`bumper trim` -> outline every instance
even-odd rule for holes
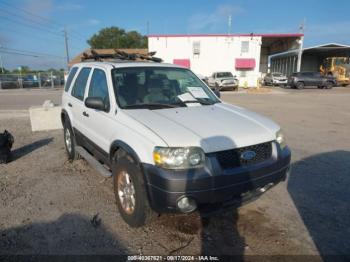
[[[239,182],[231,185],[220,187],[216,187],[211,189],[211,191],[225,189],[229,188],[233,186],[247,184],[245,183],[256,181],[261,179],[266,178],[275,174],[281,172],[285,169],[287,169],[287,171],[290,167],[290,164],[288,164],[277,170],[269,173],[265,175],[261,176],[260,176],[257,178],[252,179],[249,181]],[[161,188],[152,184],[148,183],[147,185],[163,192],[173,194],[171,193],[178,194],[185,194],[198,193],[207,192],[210,191],[206,189],[202,190],[194,190],[186,192],[184,191],[169,191]]]

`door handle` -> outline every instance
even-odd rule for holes
[[[89,114],[84,111],[83,114],[83,116],[88,117],[89,117]]]
[[[67,104],[69,105],[67,106],[72,107],[72,104],[70,103]]]

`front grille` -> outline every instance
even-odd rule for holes
[[[220,164],[223,169],[233,168],[248,165],[258,163],[266,160],[271,158],[272,152],[272,142],[268,142],[255,145],[234,149],[230,150],[222,151],[216,153],[217,158]],[[246,160],[242,158],[242,153],[243,153],[248,151],[253,151],[256,155],[251,160]]]

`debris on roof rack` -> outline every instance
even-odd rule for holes
[[[81,60],[84,61],[90,60],[95,61],[113,61],[113,59],[123,60],[136,61],[140,61],[145,60],[159,63],[163,61],[161,58],[153,57],[157,53],[155,52],[150,52],[146,54],[134,53],[127,53],[127,52],[116,49],[114,49],[114,53],[110,54],[101,54],[97,53],[94,49],[90,49],[91,54],[83,53],[82,56]]]

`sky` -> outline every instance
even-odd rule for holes
[[[13,69],[25,64],[35,69],[60,68],[65,68],[65,53],[63,31],[66,27],[68,34],[69,51],[71,58],[89,46],[85,41],[102,28],[112,26],[117,26],[128,30],[136,30],[142,34],[147,34],[147,27],[150,34],[211,34],[228,32],[228,16],[232,16],[231,33],[297,33],[301,23],[305,21],[305,47],[332,42],[344,44],[350,44],[350,0],[339,0],[335,2],[322,0],[297,0],[291,1],[253,0],[220,1],[200,0],[179,0],[175,1],[155,0],[130,0],[126,1],[112,0],[97,1],[91,0],[0,0],[0,53],[4,67]]]

